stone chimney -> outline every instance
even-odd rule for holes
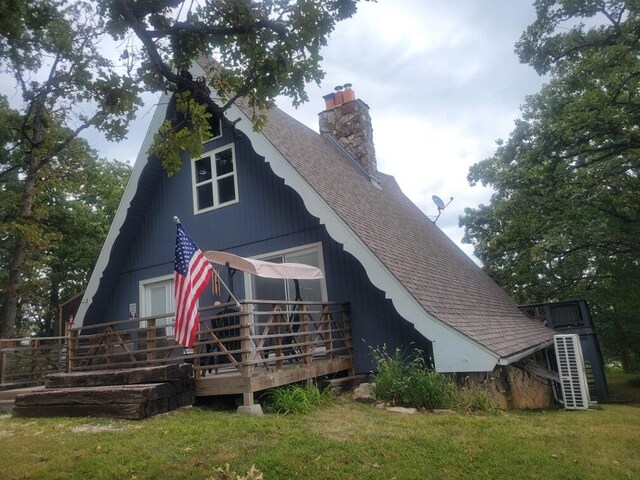
[[[319,114],[319,126],[321,134],[330,134],[371,176],[377,172],[377,165],[373,140],[373,130],[368,106],[361,100],[355,98],[355,93],[351,88],[351,84],[335,87],[335,91],[323,97],[326,103],[326,110]]]

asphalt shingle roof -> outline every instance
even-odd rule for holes
[[[521,313],[514,301],[416,206],[405,196],[392,176],[378,173],[379,187],[353,165],[351,161],[328,140],[278,109],[267,111],[267,122],[261,134],[268,140],[367,246],[418,302],[433,316],[502,357],[508,356],[548,342],[552,339],[553,331]],[[238,105],[249,114],[246,107]]]

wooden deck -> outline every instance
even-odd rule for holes
[[[201,320],[199,334],[193,349],[187,350],[173,341],[173,317],[156,316],[118,321],[70,329],[68,337],[60,337],[55,341],[57,356],[63,355],[67,372],[143,367],[176,363],[191,363],[194,369],[197,396],[242,394],[245,407],[253,405],[254,393],[270,388],[351,370],[353,366],[349,308],[347,304],[335,302],[291,302],[284,304],[273,301],[246,301],[239,304],[225,304],[206,307],[200,310]],[[14,345],[11,350],[0,352],[0,358],[4,358],[0,371],[7,379],[17,371],[31,371],[19,359],[28,359],[31,365],[37,364],[38,351],[28,345]],[[60,371],[60,362],[47,361],[52,371]],[[42,370],[37,370],[38,378],[42,378]],[[38,383],[38,379],[32,378],[30,384]]]

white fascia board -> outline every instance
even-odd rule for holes
[[[131,202],[135,195],[142,172],[148,161],[148,153],[153,137],[164,121],[166,116],[170,95],[165,93],[160,96],[155,112],[139,152],[125,190],[95,266],[72,326],[78,327],[83,325],[85,315],[97,290],[104,271],[108,263],[113,245],[124,223]]]
[[[526,357],[527,357],[538,351],[553,345],[553,339],[533,347],[527,349],[520,352],[517,352],[506,357],[502,357],[499,361],[499,365],[508,365],[519,361]]]
[[[417,331],[432,342],[433,346],[435,369],[440,372],[485,372],[493,370],[499,359],[498,355],[428,313],[377,257],[300,174],[262,134],[254,131],[251,121],[236,105],[232,105],[224,114],[230,122],[240,119],[235,125],[250,141],[254,151],[269,163],[273,172],[300,195],[308,211],[320,220],[332,238],[343,245],[344,250],[352,254],[364,267],[371,282],[385,293],[386,298],[391,299],[396,309],[401,316],[414,325]],[[205,74],[203,70],[199,67],[191,69],[196,76]]]

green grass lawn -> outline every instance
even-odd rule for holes
[[[494,415],[436,415],[429,413],[407,416],[387,412],[340,397],[307,415],[248,417],[209,408],[190,408],[142,421],[135,422],[84,418],[18,419],[7,416],[0,417],[0,479],[206,479],[212,477],[216,468],[229,463],[234,470],[244,473],[253,464],[264,473],[265,479],[457,479],[512,479],[529,478],[552,479],[640,479],[640,388],[627,385],[628,377],[617,373],[609,378],[612,392],[623,391],[635,403],[602,405],[601,409],[586,411],[505,412]]]

